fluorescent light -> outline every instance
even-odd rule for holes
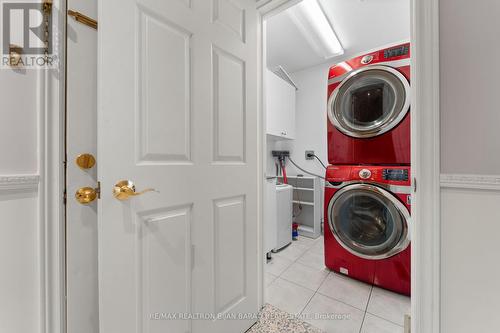
[[[327,18],[324,12],[320,6],[317,0],[304,0],[292,7],[288,11],[290,16],[294,22],[318,54],[326,59],[335,56],[343,54],[344,50],[341,44]]]

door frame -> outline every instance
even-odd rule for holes
[[[41,277],[40,286],[41,290],[40,333],[66,333],[66,285],[65,212],[65,149],[66,69],[65,63],[66,51],[66,0],[53,0],[52,11],[53,53],[59,60],[59,67],[54,69],[40,70],[39,91],[41,110],[38,118],[39,130],[39,172],[40,176],[39,199],[39,211],[40,255],[41,261],[40,265]]]
[[[426,222],[412,224],[413,263],[412,268],[412,332],[438,333],[440,329],[440,191],[439,183],[440,169],[439,58],[439,0],[411,0],[412,86],[413,99],[412,104],[412,161],[413,175],[418,185],[417,191],[413,193],[413,219]],[[43,71],[40,76],[39,86],[41,109],[39,120],[40,192],[39,196],[41,279],[41,333],[65,333],[65,223],[63,197],[64,193],[64,157],[65,67],[62,61],[60,69]],[[264,179],[266,158],[265,149],[265,115],[263,105],[263,67],[262,23],[264,17],[300,1],[296,0],[257,0],[260,15],[258,48],[260,72],[259,85],[259,125],[260,174]],[[57,37],[54,51],[61,60],[65,58],[66,18],[66,0],[53,0],[53,30]],[[260,205],[259,238],[259,248],[262,249],[263,205],[262,191],[264,186],[259,182]],[[263,305],[264,257],[260,250],[260,304]]]
[[[410,40],[412,47],[412,55],[411,59],[412,73],[411,91],[413,96],[411,109],[412,135],[412,219],[417,222],[412,224],[412,265],[411,332],[439,333],[440,329],[440,186],[440,146],[439,81],[439,0],[410,0],[411,32]],[[261,174],[265,175],[266,159],[266,116],[264,102],[265,92],[263,79],[265,58],[264,32],[263,23],[264,19],[282,11],[301,0],[257,0],[261,23],[259,48],[261,71],[260,87],[261,145],[262,167]],[[261,254],[261,266],[263,272],[265,263]],[[262,299],[264,291],[262,287],[261,294]]]

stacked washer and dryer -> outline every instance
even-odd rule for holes
[[[328,90],[328,147],[329,165],[326,172],[325,205],[325,265],[332,270],[374,285],[410,296],[410,258],[411,158],[410,141],[410,44],[406,43],[366,54],[333,66],[329,71]]]

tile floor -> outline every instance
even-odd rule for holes
[[[315,240],[304,237],[300,237],[280,253],[273,254],[273,259],[267,263],[265,273],[266,295],[266,302],[284,311],[294,314],[301,314],[301,319],[328,333],[403,333],[403,327],[404,315],[410,312],[410,298],[381,289],[346,277],[329,271],[324,265],[323,238],[321,237]],[[317,318],[317,314],[328,314],[335,314],[334,318]]]

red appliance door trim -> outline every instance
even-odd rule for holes
[[[328,224],[333,235],[339,244],[350,253],[360,258],[374,260],[386,259],[404,251],[410,243],[410,233],[409,229],[410,217],[410,213],[403,203],[394,195],[382,188],[371,184],[360,183],[345,186],[337,191],[330,201],[328,208]],[[340,201],[346,196],[357,192],[365,194],[377,200],[385,206],[393,218],[401,222],[395,224],[392,236],[385,243],[374,245],[366,245],[352,239],[346,239],[346,237],[337,225],[338,220],[334,213],[337,212],[335,204]]]
[[[410,94],[410,85],[406,77],[400,72],[392,67],[381,65],[372,65],[361,68],[350,73],[338,86],[331,95],[328,101],[328,117],[331,123],[340,131],[346,135],[356,138],[372,138],[383,134],[395,128],[404,118],[408,112],[411,103]],[[377,72],[380,74],[372,76],[378,78],[381,84],[390,86],[394,94],[394,102],[390,111],[379,119],[368,121],[366,126],[356,126],[353,119],[349,120],[344,113],[341,101],[344,96],[343,92],[353,86],[359,78],[365,78],[371,74]],[[363,87],[356,87],[358,89]]]

